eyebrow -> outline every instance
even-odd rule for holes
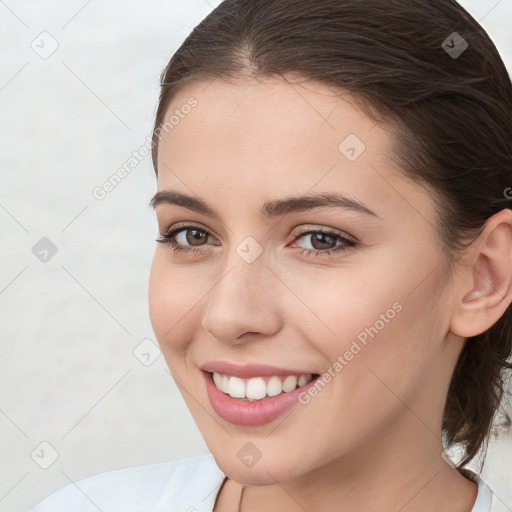
[[[264,203],[259,213],[264,218],[269,219],[282,216],[293,213],[319,208],[339,207],[356,211],[380,218],[380,216],[363,204],[340,193],[316,193],[300,196],[298,196],[275,200]],[[209,204],[198,198],[170,190],[164,190],[156,193],[150,201],[148,205],[154,209],[161,204],[174,204],[188,209],[220,221],[221,217],[219,213],[212,208]]]

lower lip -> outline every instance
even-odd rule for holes
[[[278,395],[271,397],[267,397],[259,400],[249,401],[238,398],[234,398],[218,389],[213,381],[212,373],[202,371],[204,377],[206,382],[207,393],[211,404],[216,413],[225,420],[233,424],[247,426],[257,426],[270,423],[299,402],[299,395],[315,384],[319,377],[317,377],[308,383],[290,392],[283,392]]]

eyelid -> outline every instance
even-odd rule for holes
[[[325,226],[314,225],[306,226],[302,225],[297,229],[299,230],[292,233],[293,239],[297,238],[298,236],[306,234],[312,232],[323,232],[327,234],[331,233],[338,236],[342,237],[355,243],[359,243],[359,240],[355,237],[344,231],[338,230],[338,229]]]
[[[196,228],[197,229],[205,232],[209,235],[218,238],[216,234],[210,229],[199,223],[192,221],[181,221],[170,225],[169,227],[159,233],[163,236],[173,231],[180,230],[178,229],[185,228],[192,229]]]

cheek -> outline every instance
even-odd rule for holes
[[[361,345],[370,337],[388,329],[390,324],[399,322],[399,318],[402,308],[400,299],[402,295],[397,280],[392,278],[393,270],[377,282],[368,267],[364,272],[354,268],[330,269],[312,272],[303,272],[300,278],[295,275],[293,290],[295,295],[290,296],[290,314],[295,317],[294,324],[302,327],[305,338],[315,342],[320,350],[332,361],[350,347],[352,340],[358,339]],[[375,325],[377,329],[368,329]],[[292,279],[291,274],[287,279]]]
[[[381,376],[389,382],[395,382],[399,388],[407,388],[407,382],[416,379],[418,373],[425,370],[429,360],[435,355],[435,349],[428,344],[438,314],[432,306],[425,307],[434,292],[435,282],[426,282],[411,294],[421,272],[407,266],[406,262],[397,263],[390,258],[385,257],[373,266],[366,266],[364,272],[346,268],[333,272],[317,272],[304,275],[299,279],[295,278],[294,291],[300,302],[294,299],[290,313],[296,326],[301,326],[302,335],[322,353],[326,361],[324,371],[330,370],[331,375],[344,374],[343,381],[349,380],[351,389],[371,386],[383,389],[376,376]],[[369,374],[371,368],[376,375]]]
[[[198,274],[172,265],[169,261],[165,251],[157,249],[151,269],[149,283],[149,314],[153,329],[164,354],[168,352],[184,352],[193,339],[194,334],[200,326],[200,311],[208,299],[206,292],[208,288],[207,283],[198,278]]]

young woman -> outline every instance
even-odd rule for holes
[[[512,349],[512,252],[512,83],[496,48],[482,27],[455,0],[225,0],[194,29],[164,69],[153,138],[153,160],[159,187],[152,201],[160,231],[150,278],[149,302],[152,325],[167,363],[212,455],[106,472],[67,487],[43,501],[34,511],[264,511],[494,512],[511,510],[467,464],[485,449],[499,412]],[[461,461],[452,462],[445,451],[456,445],[465,450]]]

